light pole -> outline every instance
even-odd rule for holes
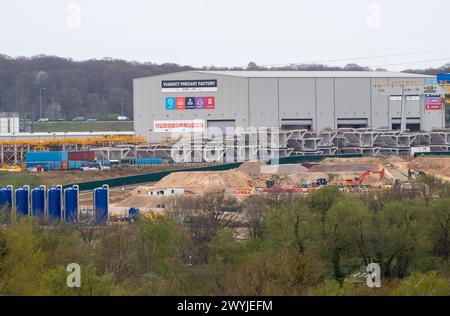
[[[40,88],[40,120],[42,117],[42,91],[45,91],[46,89],[47,88],[44,87]]]

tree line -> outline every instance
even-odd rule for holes
[[[32,57],[21,57],[13,58],[0,54],[0,112],[16,112],[27,113],[28,118],[39,119],[42,105],[42,115],[50,119],[71,119],[76,116],[82,116],[108,120],[116,118],[124,109],[124,114],[131,117],[133,113],[132,106],[132,79],[142,77],[191,70],[195,68],[170,63],[162,64],[131,62],[107,58],[99,60],[75,61],[61,57],[41,55]],[[337,71],[344,70],[358,71],[371,70],[370,68],[352,64],[342,67],[329,66],[318,64],[296,64],[274,67],[258,66],[255,62],[250,62],[247,67],[203,67],[202,70],[254,70],[258,71],[275,70],[301,70],[316,71],[333,70]],[[450,71],[450,67],[447,65],[437,69],[409,70],[411,72],[433,74]]]
[[[18,224],[0,227],[0,295],[450,295],[450,184],[425,175],[417,186],[407,189],[396,187],[390,190],[358,194],[343,193],[333,186],[327,186],[307,196],[275,193],[239,201],[218,192],[195,198],[187,197],[172,199],[164,215],[143,216],[128,226],[111,226],[100,228],[62,224],[50,230],[41,228],[33,219],[24,218]],[[368,263],[378,263],[381,268],[381,288],[368,288],[364,279],[356,276],[360,272],[365,272]],[[81,288],[68,288],[66,267],[70,262],[81,265]]]

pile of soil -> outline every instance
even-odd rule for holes
[[[262,166],[261,169],[261,173],[264,174],[293,174],[304,173],[309,171],[308,168],[307,168],[300,164],[287,164],[283,165],[270,165]]]
[[[419,157],[415,159],[411,164],[411,168],[415,170],[425,172],[425,173],[443,177],[448,179],[450,176],[450,157]]]
[[[229,171],[207,172],[181,172],[171,173],[156,184],[153,188],[183,188],[196,194],[200,194],[208,192],[215,192],[227,189],[249,188],[251,179],[248,174],[238,170],[227,170]]]
[[[250,176],[255,177],[257,177],[261,175],[261,170],[264,166],[268,166],[267,165],[265,162],[259,161],[248,161],[241,164],[241,165],[237,170],[244,172]]]
[[[308,170],[311,172],[325,172],[329,173],[340,172],[362,172],[368,170],[381,170],[383,167],[383,163],[381,159],[377,158],[368,157],[366,158],[328,158],[322,161],[320,165],[313,166]]]

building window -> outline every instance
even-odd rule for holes
[[[406,129],[412,132],[417,132],[421,130],[420,118],[407,118],[406,121]],[[392,130],[400,130],[401,128],[401,118],[395,117],[396,118],[392,118],[392,124],[391,126]]]
[[[419,123],[407,123],[406,125],[406,129],[412,132],[417,132],[421,130],[421,127]],[[400,130],[401,128],[401,124],[399,123],[393,123],[392,126],[392,130]]]
[[[297,130],[301,129],[312,130],[313,120],[311,119],[282,119],[281,125],[281,129],[286,130]]]
[[[366,118],[345,118],[347,119],[342,118],[338,118],[337,121],[337,127],[338,129],[345,128],[352,128],[356,129],[361,128],[367,128],[368,126],[368,119]]]

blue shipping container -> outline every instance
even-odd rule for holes
[[[49,162],[49,170],[58,170],[62,169],[62,163],[58,161],[53,161],[55,162]]]
[[[80,169],[84,167],[88,167],[87,166],[89,162],[85,161],[69,161],[69,169]]]
[[[25,160],[27,163],[30,162],[56,162],[67,161],[68,159],[68,152],[64,151],[62,152],[27,152],[25,155]]]
[[[164,162],[165,161],[161,158],[138,158],[134,160],[136,165],[152,165],[163,164]]]
[[[58,170],[62,169],[62,162],[52,161],[48,162],[27,162],[26,164],[26,168],[41,167],[43,167],[45,171]]]

